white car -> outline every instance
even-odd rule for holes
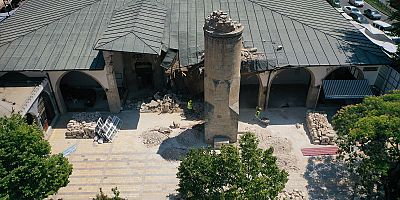
[[[357,13],[361,15],[362,15],[361,11],[357,8],[353,6],[343,6],[343,8],[342,8],[345,13],[348,14],[353,13]]]
[[[349,3],[355,6],[359,7],[363,7],[364,5],[364,1],[362,0],[349,0]]]

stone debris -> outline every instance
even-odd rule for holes
[[[306,198],[305,193],[304,195],[303,191],[302,191],[295,189],[294,190],[290,192],[286,191],[281,192],[283,193],[278,194],[278,199],[281,200],[287,200],[291,199],[296,200],[305,200]]]
[[[97,113],[77,113],[73,115],[71,120],[67,123],[67,130],[64,136],[68,139],[87,139],[94,138],[96,135],[95,131],[97,119],[101,117],[101,113],[95,112]]]
[[[328,122],[327,115],[325,114],[314,112],[308,112],[306,118],[308,128],[311,139],[313,144],[319,144],[323,145],[334,144],[334,141],[337,136],[335,131],[333,130],[332,125]]]
[[[291,146],[291,142],[286,138],[276,137],[274,137],[269,134],[262,134],[258,133],[256,134],[260,142],[259,147],[265,150],[273,146],[274,152],[273,154],[277,157],[277,164],[280,168],[285,170],[288,171],[299,171],[300,169],[298,166],[298,161],[295,155],[293,154]]]
[[[291,154],[281,154],[277,155],[277,165],[282,169],[289,172],[290,171],[299,171],[300,169],[297,164],[297,159],[295,155]]]
[[[170,133],[172,132],[171,129],[162,127],[163,128],[159,128],[148,130],[142,133],[140,137],[142,138],[142,142],[147,146],[145,147],[153,147],[158,145],[162,143],[165,139],[169,138]]]
[[[180,124],[179,123],[175,123],[175,121],[173,121],[173,124],[169,126],[171,129],[175,129],[180,128]]]
[[[172,94],[167,94],[162,97],[157,93],[154,95],[154,99],[147,103],[144,103],[144,102],[140,104],[140,112],[145,113],[145,112],[164,113],[174,113],[181,112],[182,110],[179,105],[183,103],[178,99],[176,95]]]

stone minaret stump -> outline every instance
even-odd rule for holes
[[[231,20],[226,13],[219,11],[214,11],[211,15],[207,17],[203,28],[204,32],[205,48],[204,64],[205,70],[204,86],[206,123],[205,126],[205,141],[210,144],[217,140],[224,138],[230,142],[236,142],[238,131],[239,107],[240,75],[242,40],[243,27],[241,24]]]

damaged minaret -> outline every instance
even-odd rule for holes
[[[204,27],[205,53],[204,59],[205,73],[204,81],[205,107],[206,122],[205,129],[205,142],[212,144],[215,139],[225,138],[231,142],[237,142],[239,107],[240,76],[242,40],[243,27],[241,24],[231,20],[226,13],[219,11],[214,11],[211,15],[206,18]]]

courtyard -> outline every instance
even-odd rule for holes
[[[190,148],[204,146],[202,139],[201,131],[192,127],[201,121],[184,120],[179,113],[168,114],[148,113],[140,113],[134,110],[127,110],[116,115],[123,120],[123,125],[120,131],[111,143],[98,144],[91,139],[65,139],[66,123],[71,117],[73,113],[68,113],[60,117],[49,139],[53,153],[61,153],[70,147],[76,147],[76,150],[67,156],[74,168],[68,185],[60,190],[56,195],[50,197],[54,199],[92,199],[98,192],[101,187],[106,194],[111,194],[111,188],[118,187],[122,197],[130,199],[173,199],[176,192],[178,181],[176,175],[180,157]],[[302,155],[301,149],[307,147],[316,147],[320,146],[311,144],[306,132],[305,121],[306,108],[301,107],[291,108],[270,109],[263,114],[272,119],[269,127],[261,126],[253,119],[254,109],[240,109],[239,132],[255,132],[260,141],[260,147],[264,149],[270,146],[274,147],[274,153],[278,158],[278,165],[289,173],[289,180],[284,191],[289,192],[295,191],[302,194],[298,199],[343,199],[352,194],[348,182],[349,177],[341,164],[335,161],[335,157],[306,157]],[[151,130],[156,130],[168,127],[174,123],[179,123],[180,128],[171,129],[171,133],[162,141],[150,145],[143,143],[143,136]]]

